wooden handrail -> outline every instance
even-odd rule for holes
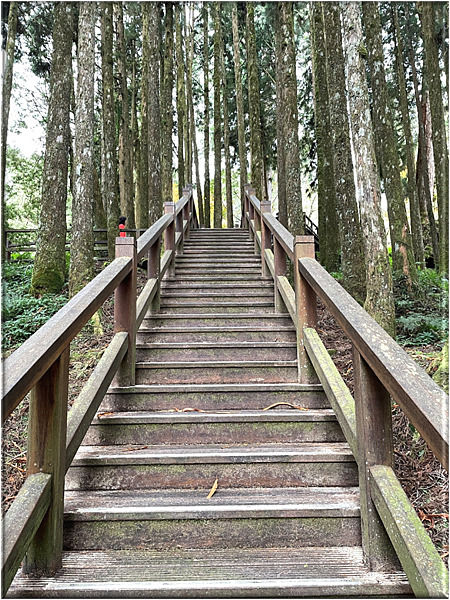
[[[3,420],[8,417],[23,397],[33,388],[30,405],[29,444],[35,462],[28,466],[29,475],[21,491],[4,519],[4,532],[7,532],[8,542],[4,548],[2,568],[2,590],[5,594],[24,555],[28,552],[24,565],[27,573],[51,575],[61,566],[62,544],[62,510],[63,478],[109,386],[118,373],[125,378],[134,374],[135,349],[134,338],[136,329],[150,307],[157,310],[161,281],[168,269],[172,267],[175,251],[175,218],[179,213],[182,219],[177,241],[181,248],[183,240],[189,236],[190,228],[198,223],[192,198],[192,187],[189,187],[178,203],[170,203],[170,210],[145,232],[137,241],[133,238],[116,238],[116,259],[84,288],[4,362],[4,393],[2,401]],[[115,336],[67,415],[67,398],[69,350],[70,342],[113,291],[115,291]],[[148,255],[148,283],[136,300],[136,263],[144,254]],[[164,233],[167,248],[161,260],[161,238]],[[59,437],[67,443],[59,443]]]

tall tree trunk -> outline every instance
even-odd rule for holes
[[[59,292],[64,285],[66,270],[65,250],[66,236],[66,214],[68,171],[68,160],[70,141],[70,105],[72,85],[72,63],[73,19],[71,2],[57,2],[54,12],[52,63],[50,77],[50,90],[46,137],[46,145],[42,185],[41,210],[36,252],[31,285],[31,293],[37,296],[42,294]]]
[[[131,167],[133,172],[134,190],[136,217],[136,224],[137,228],[142,228],[146,226],[142,216],[141,183],[141,163],[140,142],[137,115],[137,105],[136,62],[135,56],[133,59],[131,89],[131,110],[130,123],[131,135],[132,157],[132,163]],[[147,8],[148,2],[141,7],[143,11]],[[133,55],[135,55],[135,45],[133,42]],[[143,48],[144,46],[144,33],[143,35]],[[141,113],[141,121],[142,119],[142,111]]]
[[[386,235],[381,210],[381,194],[374,148],[374,139],[370,114],[369,100],[364,61],[360,53],[363,43],[359,4],[355,2],[341,2],[345,35],[343,38],[347,69],[350,117],[357,181],[357,190],[365,247],[367,272],[366,277],[367,294],[364,307],[369,313],[390,335],[395,336],[395,312],[393,298],[392,277],[387,248]]]
[[[405,149],[408,177],[408,195],[410,207],[411,232],[415,261],[423,268],[425,264],[425,260],[421,217],[416,182],[416,174],[415,169],[413,143],[407,95],[406,82],[403,61],[403,43],[400,32],[397,7],[394,2],[392,6],[395,35],[396,61],[399,92],[399,102],[402,119],[402,126],[405,139]]]
[[[125,41],[123,15],[123,6],[122,2],[114,2],[114,8],[116,24],[117,54],[117,72],[119,83],[119,105],[120,109],[119,130],[119,183],[121,211],[123,215],[127,217],[127,227],[134,229],[136,226],[133,183],[133,174],[131,166],[131,152],[129,118],[129,103],[127,79]]]
[[[148,5],[149,41],[148,106],[148,170],[149,226],[157,221],[163,214],[161,156],[161,120],[160,97],[160,48],[161,44],[160,23],[160,2],[155,2],[143,3]]]
[[[339,225],[336,202],[334,169],[333,164],[333,144],[330,117],[329,92],[327,78],[326,49],[323,16],[323,2],[310,2],[310,15],[314,82],[315,114],[315,126],[317,149],[318,208],[319,218],[320,261],[329,272],[339,271],[340,236],[335,234],[339,231]]]
[[[433,138],[433,147],[435,167],[435,179],[439,218],[439,271],[444,275],[448,274],[449,262],[449,159],[441,83],[438,50],[435,33],[435,15],[434,2],[422,2],[420,14],[422,25],[422,35],[424,44],[427,80],[429,91]]]
[[[289,230],[294,237],[304,234],[304,222],[302,205],[298,127],[297,90],[293,19],[293,4],[289,2],[278,2],[278,10],[280,14],[282,63],[282,78],[285,97],[284,128],[284,147],[287,206]]]
[[[189,19],[188,13],[189,7],[188,3],[186,3],[185,12],[185,43],[186,65],[186,89],[187,103],[189,106],[189,93],[192,93],[192,64],[193,58],[192,53],[193,31]],[[192,166],[193,162],[192,157],[193,152],[192,149],[193,145],[192,134],[192,126],[188,111],[186,111],[185,132],[185,152],[186,172],[185,176],[188,184],[193,182]]]
[[[120,208],[118,192],[115,115],[114,94],[113,55],[113,2],[102,2],[100,6],[101,12],[101,33],[102,43],[101,47],[102,61],[102,87],[103,91],[102,104],[102,151],[101,182],[102,198],[106,211],[108,235],[108,257],[110,261],[114,260],[115,254],[115,239],[118,234],[118,223],[120,215]]]
[[[412,282],[417,279],[417,273],[406,211],[400,174],[400,162],[397,151],[397,141],[389,101],[384,65],[384,61],[379,10],[377,2],[370,1],[362,3],[362,11],[366,36],[367,56],[372,87],[372,103],[373,125],[376,143],[379,150],[384,187],[387,199],[392,255],[392,265],[394,274],[398,277],[403,276],[407,286],[410,290]]]
[[[221,134],[221,71],[220,56],[221,34],[221,2],[214,2],[214,70],[213,77],[214,99],[214,228],[222,228],[222,202],[221,179],[221,145],[222,141]]]
[[[6,256],[5,247],[5,186],[6,164],[7,140],[9,116],[12,87],[15,45],[15,41],[17,29],[18,9],[18,2],[10,2],[8,20],[8,24],[6,48],[6,62],[3,76],[2,97],[2,113],[1,136],[1,228],[1,233],[2,237],[1,244],[1,261],[3,262]]]
[[[151,9],[149,2],[141,3],[142,19],[142,64],[141,87],[141,126],[140,145],[139,152],[140,156],[139,171],[139,205],[136,201],[136,219],[138,228],[147,228],[149,225],[149,166],[148,162],[149,144],[149,123],[148,108],[150,88],[149,90],[149,82],[150,44],[152,43],[149,30],[149,13]]]
[[[210,228],[211,224],[210,193],[210,169],[209,165],[210,145],[209,137],[210,133],[209,122],[210,118],[209,109],[209,49],[208,26],[208,4],[205,2],[202,9],[204,23],[203,28],[204,35],[203,40],[203,62],[204,84],[204,157],[205,162],[204,195],[204,224],[206,228]]]
[[[97,7],[96,2],[80,2],[80,9],[78,39],[78,70],[76,100],[75,139],[75,194],[72,206],[72,227],[69,276],[69,294],[71,298],[77,293],[93,278],[94,272],[93,239],[93,165],[94,137],[94,108],[95,26]]]
[[[239,46],[240,42],[238,23],[237,2],[232,2],[232,20],[233,48],[235,79],[236,100],[237,110],[237,122],[238,144],[239,157],[240,177],[240,190],[241,210],[243,206],[244,192],[244,186],[247,182],[248,176],[248,168],[245,137],[245,127],[244,110],[241,67],[240,54],[240,50]]]
[[[263,155],[261,139],[260,99],[259,88],[257,58],[256,45],[256,37],[254,21],[254,3],[247,1],[246,6],[247,51],[248,89],[250,132],[251,172],[251,182],[256,192],[256,196],[261,200],[263,199]]]
[[[189,26],[189,34],[186,38],[187,54],[187,81],[186,83],[187,99],[189,106],[188,113],[189,117],[187,125],[189,133],[189,157],[188,172],[189,180],[187,183],[192,184],[194,180],[193,170],[194,160],[195,128],[195,120],[193,110],[193,66],[194,40],[193,9],[191,8],[189,15],[189,23],[186,19],[186,25]]]
[[[161,109],[162,131],[162,194],[164,202],[173,201],[172,156],[172,136],[173,126],[172,103],[173,75],[173,2],[165,2],[166,13],[165,18],[164,66],[164,79],[162,83],[162,100]]]
[[[278,218],[280,222],[284,227],[288,228],[288,219],[286,193],[285,160],[284,153],[284,127],[285,99],[283,79],[282,58],[283,60],[282,47],[281,25],[279,22],[279,10],[276,11],[275,34],[275,52],[276,74],[276,125],[277,147],[277,177],[278,199]]]
[[[177,78],[176,99],[177,109],[178,153],[178,183],[179,193],[185,186],[185,171],[183,145],[184,145],[184,125],[186,110],[185,77],[184,78],[185,68],[183,56],[182,21],[183,12],[180,3],[175,4],[175,16],[176,48]]]
[[[333,137],[333,161],[335,177],[335,189],[340,225],[341,267],[343,275],[343,286],[358,302],[363,303],[366,296],[366,275],[363,238],[356,197],[348,113],[342,108],[347,106],[347,96],[345,74],[345,62],[343,53],[340,14],[340,2],[323,2],[327,55],[327,77],[329,89],[330,115],[330,124]]]
[[[223,36],[220,37],[220,53],[222,78],[223,102],[223,112],[224,146],[225,168],[226,198],[227,228],[234,228],[232,195],[231,172],[230,149],[230,134],[229,125],[228,106],[227,83],[227,76],[224,53],[224,43]]]

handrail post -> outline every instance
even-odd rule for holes
[[[284,302],[280,293],[278,290],[278,276],[285,276],[287,271],[286,258],[286,253],[281,245],[277,239],[275,234],[273,238],[274,258],[274,289],[275,311],[280,313],[287,312]]]
[[[253,241],[256,235],[254,231],[252,231],[252,229],[251,222],[254,221],[255,215],[255,210],[253,204],[250,200],[250,196],[255,194],[255,189],[251,187],[249,187],[247,191],[248,195],[248,199],[249,215],[248,219],[249,229],[249,238],[252,242]]]
[[[36,577],[53,576],[62,565],[63,534],[64,489],[66,438],[70,346],[69,344],[41,378],[32,391],[30,400],[27,463],[27,476],[42,472],[52,474],[52,486],[50,506],[27,552],[23,565],[23,572]]]
[[[184,220],[188,223],[185,235],[183,232],[183,239],[189,239],[190,235],[190,219],[192,191],[192,187],[190,183],[186,188],[183,188],[183,196],[187,195],[189,199],[185,205],[182,210],[182,223],[183,223],[182,227],[184,230]]]
[[[375,465],[394,466],[391,402],[389,394],[357,349],[353,345],[353,362],[355,389],[355,410],[360,499],[362,542],[365,560],[371,570],[376,571],[389,570],[399,566],[397,557],[371,497],[370,486],[370,468]]]
[[[315,328],[317,323],[317,299],[316,294],[300,274],[298,264],[299,259],[304,258],[315,258],[314,240],[313,236],[296,236],[294,243],[294,283],[296,300],[297,322],[297,337],[299,380],[300,383],[314,383],[318,382],[317,376],[311,363],[308,357],[304,346],[303,333],[304,328]]]
[[[244,212],[243,217],[243,228],[247,228],[250,229],[248,217],[249,209],[249,200],[247,195],[249,190],[251,186],[249,183],[245,183],[247,184],[244,184],[244,191],[243,208]]]
[[[137,285],[137,270],[136,237],[118,237],[115,242],[116,258],[123,257],[128,257],[132,258],[132,266],[131,270],[118,286],[115,291],[114,306],[114,333],[125,331],[128,332],[128,350],[117,371],[114,380],[113,385],[118,387],[135,385],[136,328],[136,307]]]
[[[154,297],[151,303],[150,310],[152,312],[159,312],[160,308],[160,302],[161,282],[159,277],[160,273],[161,245],[161,235],[150,248],[148,252],[147,275],[147,279],[157,279],[157,289]]]
[[[187,187],[189,188],[189,193],[190,193],[188,205],[189,205],[188,214],[188,219],[189,223],[188,230],[189,236],[187,237],[190,237],[190,232],[194,225],[193,221],[194,211],[194,203],[193,188],[193,184],[189,184]]]
[[[175,218],[174,221],[168,225],[165,231],[164,238],[164,247],[165,251],[172,250],[173,254],[167,272],[166,272],[168,277],[173,277],[175,268],[174,269],[175,259]],[[172,201],[164,203],[165,214],[175,214],[175,203]]]
[[[261,247],[262,269],[262,277],[269,277],[270,273],[266,264],[265,255],[265,249],[271,249],[271,232],[270,230],[264,221],[263,214],[266,213],[271,213],[271,202],[267,200],[265,201],[261,201],[260,208],[261,206],[260,226],[261,224]]]

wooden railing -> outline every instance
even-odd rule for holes
[[[270,202],[259,201],[250,185],[245,185],[243,222],[255,247],[255,253],[261,253],[263,276],[271,276],[274,281],[276,311],[290,313],[296,325],[298,345],[299,381],[305,383],[317,383],[317,375],[324,388],[358,464],[360,492],[363,547],[366,561],[372,570],[393,568],[399,559],[417,597],[447,598],[448,572],[421,522],[407,498],[394,472],[391,403],[391,396],[420,433],[443,466],[448,470],[448,396],[328,273],[314,258],[314,236],[293,237],[276,219],[271,212]],[[353,399],[316,332],[318,296],[353,343],[353,363],[356,395]],[[286,259],[292,261],[294,268],[294,290],[287,279]]]
[[[110,384],[129,385],[134,384],[136,331],[149,308],[158,311],[161,280],[173,267],[176,252],[182,252],[183,242],[189,235],[190,229],[199,227],[192,195],[192,186],[183,189],[183,196],[176,204],[172,202],[165,203],[165,214],[137,240],[133,237],[116,238],[116,259],[84,288],[3,363],[2,423],[31,390],[29,417],[27,469],[27,479],[3,520],[2,591],[3,598],[21,562],[26,573],[37,576],[51,576],[60,568],[62,557],[64,486],[64,476]],[[114,304],[114,337],[68,414],[67,410],[70,342],[114,290],[115,295]],[[148,281],[136,301],[136,263],[143,257],[148,257]],[[164,238],[164,254],[160,252],[162,235]]]

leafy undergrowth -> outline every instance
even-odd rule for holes
[[[446,564],[448,557],[448,476],[415,429],[398,406],[393,403],[393,416],[395,469],[406,493]],[[18,492],[26,476],[26,431],[28,416],[28,397],[22,401],[3,426],[2,449],[3,458],[2,465],[2,511],[7,510]],[[93,335],[93,325],[89,323],[71,343],[71,353],[69,406],[72,404],[95,367],[113,335],[113,301],[112,296],[103,306],[100,317],[102,332]],[[352,344],[330,315],[319,302],[319,315],[318,332],[350,390],[353,394]],[[445,286],[435,280],[424,283],[422,296],[416,292],[419,299],[414,299],[402,290],[397,296],[400,301],[398,317],[410,317],[412,313],[421,311],[442,321],[446,311]],[[404,326],[405,338],[400,340],[409,354],[424,368],[429,368],[442,348],[442,340],[437,335],[431,339],[417,336],[427,331],[416,331],[411,338],[407,337],[408,328]],[[138,270],[139,276],[138,290],[145,284],[144,272]],[[444,333],[445,329],[439,322],[439,331]],[[68,300],[63,296],[62,303]]]

